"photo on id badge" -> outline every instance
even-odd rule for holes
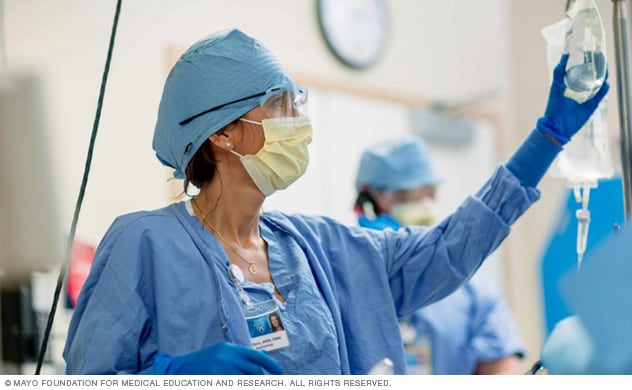
[[[289,346],[289,340],[283,322],[279,308],[274,300],[250,305],[246,310],[246,319],[250,334],[252,347],[258,350],[272,351]]]

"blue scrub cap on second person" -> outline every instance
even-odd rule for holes
[[[358,192],[364,185],[374,190],[387,192],[399,190],[409,190],[429,186],[436,186],[440,181],[433,170],[425,144],[422,139],[415,137],[409,137],[394,143],[381,144],[363,151],[356,179],[356,188]]]
[[[165,165],[175,169],[174,176],[178,178],[184,178],[186,168],[192,157],[206,139],[257,106],[259,102],[259,97],[231,104],[198,117],[185,124],[179,124],[184,120],[211,108],[255,94],[264,92],[271,87],[291,80],[271,52],[260,42],[237,29],[233,29],[215,33],[197,42],[182,55],[168,75],[161,100],[153,140],[153,147],[159,160]]]

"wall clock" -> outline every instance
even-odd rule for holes
[[[339,60],[345,65],[357,69],[366,69],[375,64],[381,57],[384,51],[387,35],[387,8],[385,0],[317,0],[317,11],[319,24],[321,32],[327,45],[335,56]]]

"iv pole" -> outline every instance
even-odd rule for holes
[[[629,222],[632,215],[632,129],[630,119],[630,115],[632,107],[631,97],[632,87],[629,71],[630,67],[629,38],[627,0],[613,0],[613,23],[615,39],[615,49],[617,80],[617,85],[619,116],[621,136],[621,153],[623,177],[623,191],[624,199],[625,221]]]

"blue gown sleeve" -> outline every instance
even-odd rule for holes
[[[395,232],[387,230],[383,232],[385,237],[382,255],[386,266],[392,293],[400,316],[410,314],[416,309],[441,299],[457,289],[468,280],[491,253],[496,250],[510,232],[510,226],[540,197],[540,192],[536,188],[523,186],[504,166],[500,166],[486,184],[473,196],[468,197],[455,212],[432,228],[408,227]]]
[[[97,250],[91,271],[79,297],[70,325],[64,353],[67,374],[133,374],[143,370],[151,371],[151,351],[144,351],[142,346],[147,333],[145,328],[149,326],[147,308],[136,290],[137,283],[141,283],[139,265],[143,263],[134,257],[142,257],[143,241],[133,232],[127,231],[115,223],[105,236]],[[121,266],[120,261],[124,261],[126,266]],[[131,350],[130,346],[137,346]]]

